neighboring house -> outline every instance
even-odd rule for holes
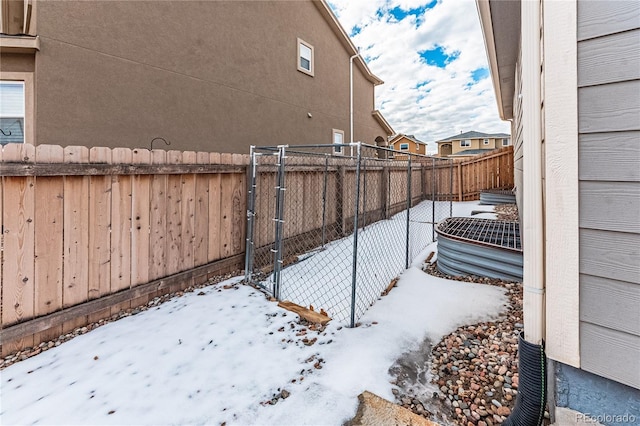
[[[477,0],[500,117],[511,121],[514,145],[517,197],[522,223],[524,250],[524,323],[526,341],[536,344],[545,343],[549,364],[549,406],[557,424],[589,424],[586,414],[606,425],[640,423],[640,1],[554,0],[511,1]]]
[[[436,142],[438,146],[438,157],[471,157],[485,153],[488,150],[492,150],[511,145],[510,135],[502,133],[490,134],[473,131],[469,131],[461,134],[451,136]]]
[[[152,138],[161,137],[171,142],[170,148],[159,142],[156,148],[247,153],[250,145],[311,144],[358,141],[374,144],[385,141],[394,131],[374,107],[375,87],[383,82],[371,72],[351,41],[324,0],[242,2],[238,1],[76,1],[0,0],[0,93],[2,97],[0,123],[6,136],[0,134],[1,143],[24,141],[35,144],[142,147],[149,148]],[[354,135],[350,135],[350,57],[353,61],[353,113]]]
[[[395,150],[400,151],[417,154],[427,155],[427,143],[421,141],[416,138],[412,135],[397,134],[390,139],[388,143],[388,147]],[[396,159],[406,158],[407,157],[400,154],[395,154]]]

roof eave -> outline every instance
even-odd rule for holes
[[[371,112],[373,116],[378,122],[385,130],[387,132],[387,136],[393,135],[395,133],[392,127],[391,126],[384,117],[379,110],[375,110]]]
[[[477,8],[483,35],[486,51],[500,118],[505,121],[513,119],[513,101],[515,89],[515,66],[517,59],[517,53],[520,35],[519,30],[520,17],[519,13],[520,7],[519,1],[499,2],[492,0],[476,0]],[[502,14],[509,15],[511,19],[497,19],[492,12],[492,2],[494,10],[498,10]]]

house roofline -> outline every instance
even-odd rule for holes
[[[518,55],[520,20],[520,1],[475,0],[477,8],[494,89],[500,118],[505,121],[513,119],[513,106],[515,90],[515,67]],[[499,7],[494,6],[499,3]]]
[[[356,55],[358,51],[356,47],[353,43],[350,38],[325,0],[313,0],[314,4],[324,18],[347,51],[350,56]],[[373,74],[362,57],[358,56],[355,62],[358,67],[367,79],[369,81],[375,85],[380,85],[385,82]]]
[[[379,110],[374,110],[373,112],[372,110],[372,115],[385,130],[387,132],[387,136],[389,136],[395,133],[394,129],[391,126],[387,121]]]
[[[403,134],[402,135],[401,133],[396,135],[389,141],[389,145],[396,143],[400,138],[404,137],[414,142],[415,143],[424,145],[428,145],[428,143],[426,142],[421,141],[414,138],[409,137],[409,135]]]

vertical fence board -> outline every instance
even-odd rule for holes
[[[35,272],[34,268],[35,214],[35,190],[33,177],[0,177],[3,187],[2,216],[4,247],[2,293],[2,325],[6,326],[33,317],[35,313]],[[33,336],[29,336],[2,346],[2,356],[33,345]]]
[[[166,275],[170,275],[179,272],[182,265],[180,257],[182,252],[182,228],[181,224],[182,216],[182,177],[179,175],[169,175],[167,186],[167,230]],[[178,164],[182,162],[182,156],[180,151],[169,151],[167,154],[167,162],[171,164]]]
[[[243,253],[245,249],[246,227],[246,200],[247,196],[246,189],[246,172],[234,174],[234,183],[232,207],[231,239],[232,249],[232,254],[239,254]],[[237,166],[243,166],[248,164],[248,156],[237,154],[232,154],[232,163]]]
[[[180,253],[181,261],[180,270],[186,270],[194,268],[195,217],[196,179],[195,174],[184,174],[182,178],[181,196],[182,200],[181,207],[181,232],[182,244]],[[196,164],[197,156],[195,152],[191,151],[187,151],[183,153],[182,163],[187,164]]]
[[[221,189],[220,187],[221,196],[220,217],[220,254],[222,258],[232,255],[232,224],[233,202],[227,202],[233,200],[234,188],[234,175],[230,173],[226,173],[221,176]],[[221,154],[221,164],[232,164],[232,154]]]
[[[150,263],[149,280],[157,279],[167,275],[166,271],[167,227],[167,193],[168,175],[154,175],[151,177],[150,214]],[[152,150],[152,164],[166,164],[166,151],[162,150]]]
[[[195,239],[194,244],[194,265],[199,266],[207,263],[208,259],[208,252],[209,234],[208,230],[209,216],[209,184],[210,174],[198,174],[195,178],[195,202],[194,235]],[[197,164],[209,164],[209,153],[198,153]]]
[[[64,257],[63,280],[63,307],[69,307],[87,301],[89,290],[88,284],[89,274],[89,176],[64,176],[64,217],[63,221],[64,231]],[[64,163],[89,163],[89,148],[80,146],[69,146],[64,149]],[[62,333],[65,333],[85,324],[87,320],[87,316],[63,323]]]
[[[209,179],[209,220],[208,261],[210,262],[221,258],[221,210],[222,199],[221,198],[221,174],[212,174]],[[220,164],[221,158],[220,153],[210,153],[210,164]]]
[[[150,245],[150,206],[151,176],[147,175],[133,175],[131,186],[132,210],[131,219],[132,223],[131,238],[131,287],[150,281],[151,258]],[[132,152],[132,164],[151,164],[151,152],[146,149],[134,149]],[[131,307],[139,306],[148,302],[150,296],[146,295],[131,301]]]
[[[89,186],[89,280],[88,284],[89,290],[89,299],[95,299],[111,293],[111,268],[110,264],[111,254],[111,241],[110,237],[111,227],[111,176],[91,176]],[[111,164],[111,149],[102,147],[95,147],[90,149],[89,158],[90,163]],[[108,308],[90,315],[89,322],[94,322],[110,316],[110,309]]]
[[[63,207],[64,189],[62,177],[37,177],[35,189],[35,316],[39,316],[54,312],[62,308],[63,240]],[[62,163],[64,155],[62,146],[40,145],[36,149],[36,162],[41,163]],[[57,326],[34,336],[34,341],[45,341],[57,338],[62,332],[62,326]]]
[[[131,219],[132,207],[131,186],[132,176],[116,175],[112,177],[112,194],[111,215],[112,219],[111,230],[111,291],[115,292],[126,289],[131,288]],[[112,153],[112,163],[117,164],[130,164],[132,160],[132,150],[127,148],[113,148]],[[112,315],[130,307],[130,302],[124,302],[111,308]]]

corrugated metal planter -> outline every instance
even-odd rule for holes
[[[480,205],[485,205],[515,204],[516,201],[514,192],[510,190],[487,190],[480,193]]]
[[[436,228],[438,236],[438,253],[437,266],[441,272],[451,275],[474,275],[513,281],[522,281],[523,256],[520,236],[519,223],[515,221],[509,221],[473,218],[449,218],[439,223]]]

